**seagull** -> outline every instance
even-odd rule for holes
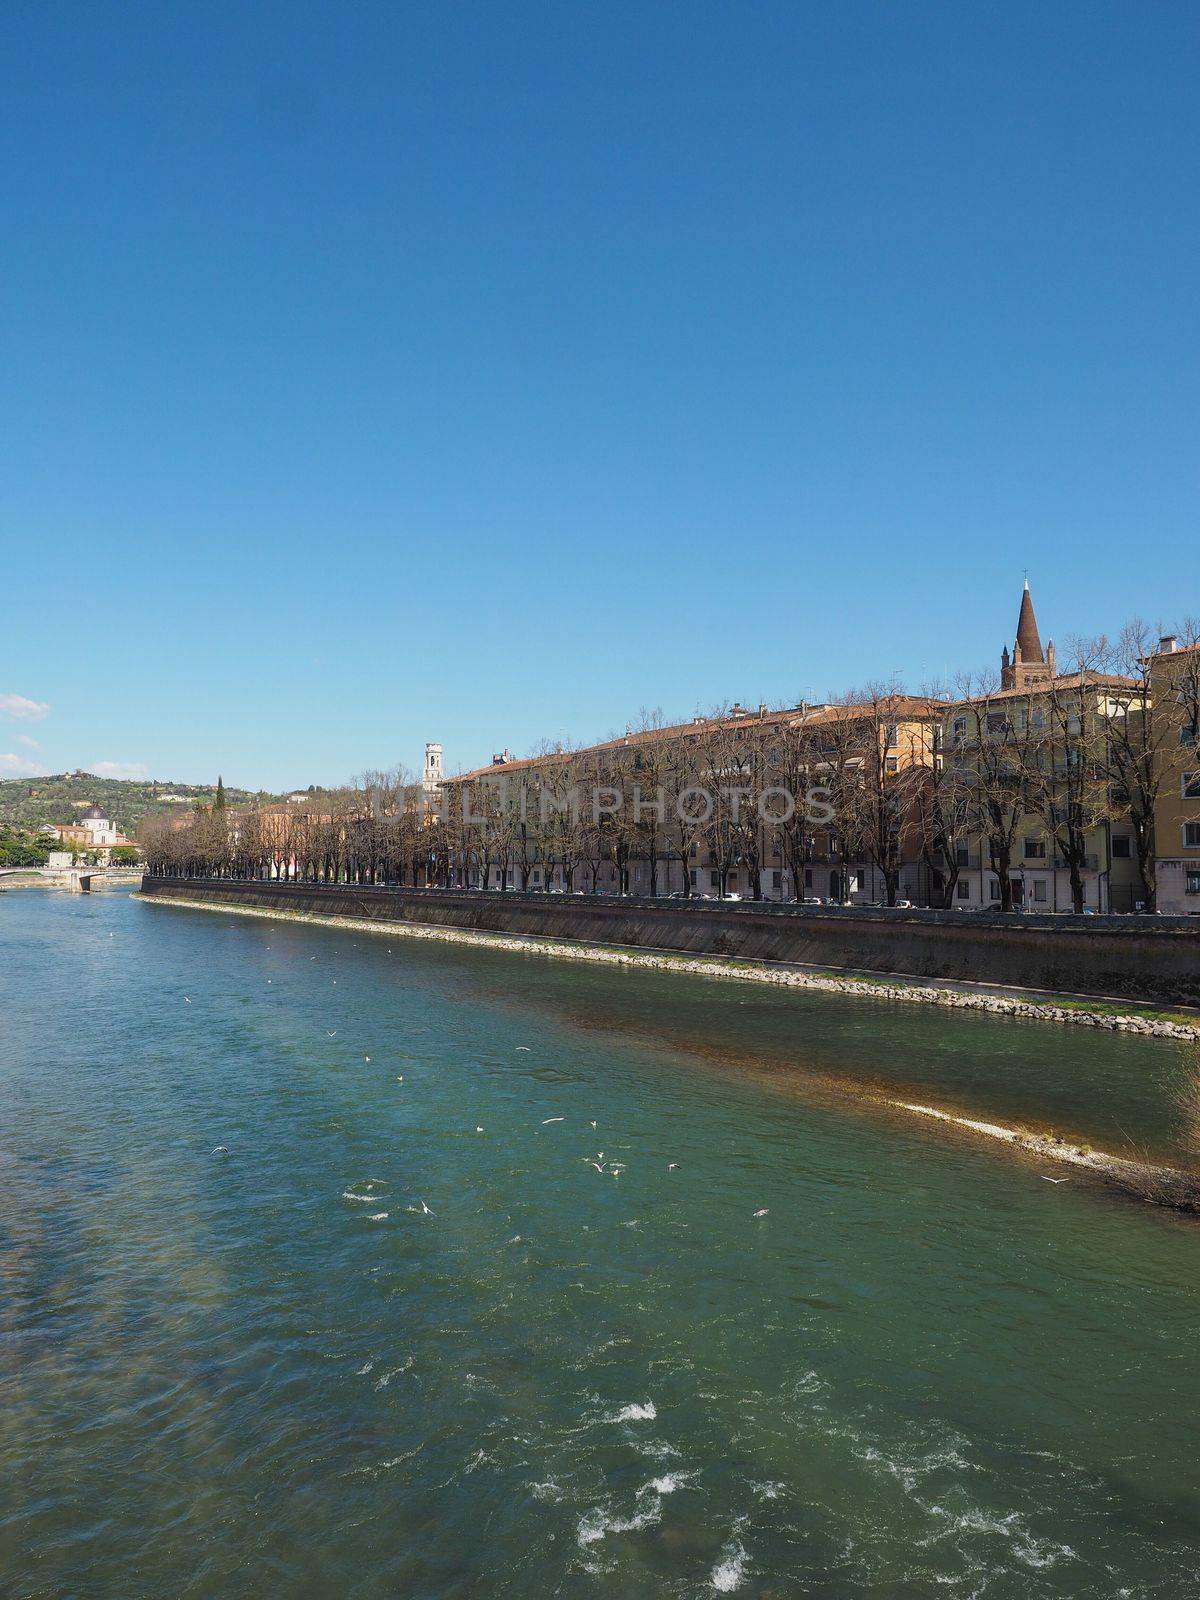
[[[521,1045],[514,1048],[518,1051],[530,1052],[531,1047]]]
[[[1041,1175],[1044,1181],[1050,1182],[1054,1184],[1061,1184],[1071,1181],[1067,1178],[1056,1178],[1045,1175]]]
[[[603,1174],[605,1169],[601,1163],[590,1160],[587,1162],[594,1167],[597,1172]]]
[[[337,1030],[329,1031],[327,1029],[328,1036],[331,1038],[336,1037]]]
[[[229,1152],[227,1147],[223,1146],[216,1146],[211,1153],[212,1155],[223,1154],[228,1154]]]
[[[475,1130],[477,1134],[483,1133],[486,1130],[481,1126],[477,1125]]]
[[[761,1218],[767,1215],[769,1208],[761,1208],[753,1213],[754,1218]]]
[[[593,1120],[590,1124],[594,1130],[597,1126],[597,1122]]]
[[[677,1169],[677,1163],[669,1163],[667,1170],[669,1171],[673,1171]]]
[[[543,1120],[541,1125],[545,1126],[552,1123],[559,1123],[566,1119],[562,1116],[555,1116]]]
[[[368,1054],[364,1058],[364,1062],[370,1063],[371,1058]]]
[[[396,1080],[399,1083],[403,1083],[404,1079],[403,1075],[399,1075]]]
[[[190,997],[186,996],[184,998],[184,1003],[191,1003]]]
[[[423,1200],[419,1201],[420,1212],[427,1216],[433,1216],[435,1215]]]

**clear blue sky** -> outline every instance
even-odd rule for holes
[[[166,777],[284,787],[419,759],[425,738],[441,738],[451,768],[547,737],[603,737],[644,706],[684,715],[723,699],[795,701],[895,673],[914,686],[947,669],[991,665],[1012,631],[1027,566],[1045,636],[1113,630],[1135,611],[1153,623],[1197,611],[1200,14],[1194,4],[603,4],[13,3],[0,16],[3,231],[0,417],[0,762],[11,772],[109,764]]]

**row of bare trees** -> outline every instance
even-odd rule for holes
[[[542,747],[532,758],[445,783],[437,804],[405,772],[372,772],[303,806],[196,813],[185,826],[152,819],[142,833],[149,869],[159,874],[336,883],[577,890],[630,892],[636,874],[640,893],[694,893],[692,872],[702,867],[724,896],[734,872],[752,899],[763,898],[766,871],[785,871],[798,898],[812,863],[870,867],[887,903],[898,899],[904,866],[918,866],[932,902],[950,906],[963,869],[987,864],[1008,910],[1031,825],[1045,841],[1046,862],[1067,869],[1076,910],[1107,823],[1130,824],[1146,905],[1154,908],[1155,805],[1200,731],[1200,651],[1164,706],[1154,704],[1148,631],[1135,623],[1115,642],[1078,643],[1071,666],[1053,681],[1019,694],[980,678],[911,698],[891,684],[870,685],[826,706],[754,713],[726,709],[681,726],[665,727],[659,714],[646,714],[622,737],[591,748]]]

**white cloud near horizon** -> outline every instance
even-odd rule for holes
[[[33,750],[41,751],[43,747],[39,742],[30,736],[19,733],[16,737],[17,742]]]
[[[0,774],[6,774],[12,776],[34,776],[37,772],[37,766],[18,754],[11,752],[2,752],[0,756]]]
[[[110,761],[101,761],[89,765],[86,770],[97,776],[118,779],[138,779],[147,777],[149,768],[144,764]]]
[[[43,719],[51,709],[49,703],[39,702],[14,693],[0,693],[0,714],[15,720],[38,721]]]

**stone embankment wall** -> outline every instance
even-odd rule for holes
[[[739,959],[1000,985],[1171,1004],[1200,1005],[1200,919],[1013,915],[1006,917],[963,913],[670,901],[514,893],[493,893],[151,877],[143,879],[144,895],[240,908],[389,922]]]

